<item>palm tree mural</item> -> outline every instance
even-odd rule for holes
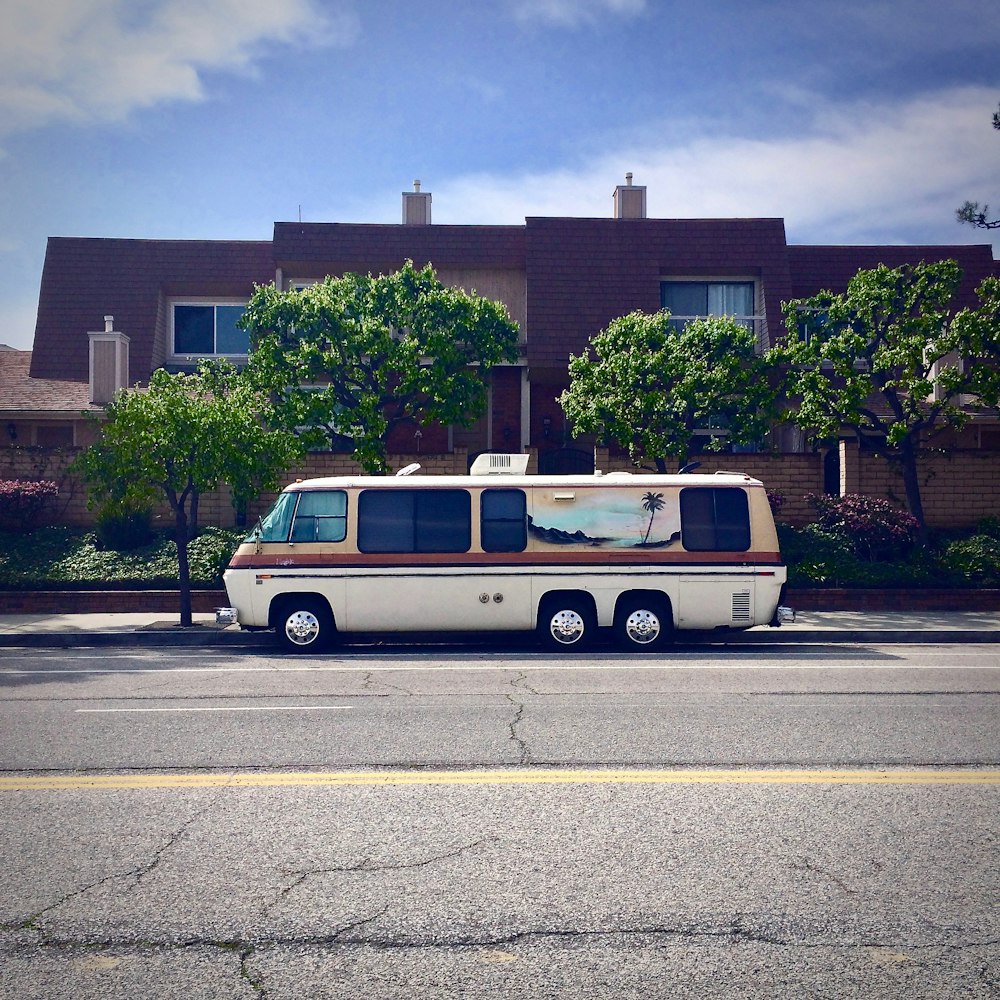
[[[641,544],[647,545],[656,511],[663,510],[665,504],[662,493],[654,493],[650,491],[645,493],[641,502],[642,508],[650,513],[650,520]]]

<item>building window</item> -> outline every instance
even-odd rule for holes
[[[743,489],[706,487],[691,487],[680,490],[680,504],[682,544],[687,551],[747,551],[750,546],[750,525],[747,494]]]
[[[53,448],[70,447],[74,446],[74,429],[71,423],[56,423],[54,424],[39,424],[35,431],[35,442],[36,446]]]
[[[248,336],[246,332],[238,328],[237,324],[245,310],[245,303],[174,303],[172,307],[172,355],[177,356],[195,356],[199,357],[222,356],[246,357],[248,351]]]
[[[471,544],[471,496],[467,490],[442,490],[370,489],[362,492],[359,497],[358,530],[358,547],[361,552],[414,553],[451,553],[468,551]]]
[[[668,280],[661,283],[661,306],[671,313],[673,325],[679,329],[692,319],[709,316],[731,316],[751,329],[755,329],[755,286],[753,281],[738,281],[732,282],[712,281]]]

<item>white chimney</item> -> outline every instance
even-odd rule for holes
[[[432,197],[429,192],[420,192],[421,183],[419,179],[414,179],[413,184],[414,188],[413,192],[402,192],[402,224],[407,225],[431,225],[431,203]]]
[[[618,219],[646,219],[646,186],[633,186],[633,174],[629,171],[625,176],[626,185],[617,185],[613,196],[614,206],[614,217]]]
[[[129,385],[129,338],[122,333],[114,331],[114,316],[105,315],[105,330],[89,332],[89,397],[91,402],[98,405],[105,405],[113,399],[117,391]]]

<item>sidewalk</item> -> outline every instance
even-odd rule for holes
[[[777,643],[1000,643],[1000,612],[805,612],[798,613],[796,623],[778,628],[759,627],[738,632],[677,632],[678,641],[736,644]],[[275,643],[274,635],[264,632],[244,632],[236,626],[221,628],[215,624],[213,614],[194,614],[195,626],[182,630],[175,614],[70,614],[0,615],[0,648],[33,647],[117,646],[132,647],[186,646],[267,648]],[[439,642],[442,636],[434,635],[428,641]]]

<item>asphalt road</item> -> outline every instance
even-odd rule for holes
[[[680,648],[663,657],[633,659],[604,653],[570,662],[520,650],[359,648],[316,660],[259,652],[82,650],[0,651],[0,1000],[8,998],[597,997],[1000,997],[1000,650],[990,646],[782,647],[771,650]]]

